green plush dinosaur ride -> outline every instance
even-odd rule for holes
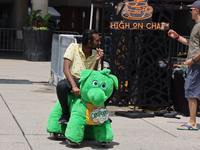
[[[84,137],[89,138],[94,138],[103,145],[111,144],[110,143],[113,139],[113,134],[110,122],[108,118],[109,114],[108,110],[104,108],[104,103],[112,94],[115,88],[117,91],[118,87],[118,81],[116,76],[110,74],[109,68],[101,71],[85,70],[80,74],[81,78],[79,81],[81,84],[80,86],[81,96],[76,96],[72,94],[68,96],[68,103],[70,110],[70,117],[69,121],[66,125],[57,123],[62,113],[62,109],[60,105],[59,101],[56,102],[50,115],[48,120],[47,127],[47,132],[57,134],[64,134],[67,140],[68,144],[73,145],[80,145],[80,143]]]

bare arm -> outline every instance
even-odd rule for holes
[[[185,38],[181,36],[177,34],[178,33],[173,30],[171,28],[168,32],[168,36],[170,36],[170,37],[175,39],[179,36],[179,38],[177,40],[182,43],[188,46],[189,44],[190,39]]]
[[[92,69],[93,70],[97,70],[98,68],[99,60],[96,60],[94,65]]]
[[[92,69],[93,70],[97,70],[98,68],[97,69],[100,59],[103,57],[104,53],[103,49],[96,48],[97,52],[96,60]]]
[[[172,38],[176,39],[180,42],[188,46],[190,41],[190,39],[187,39],[177,34],[177,32],[174,32],[176,31],[170,29],[168,32],[168,36],[172,37]],[[184,64],[185,65],[186,65],[190,66],[194,64],[192,60],[190,59],[189,59],[185,61]],[[196,62],[199,58],[200,60],[200,53],[198,53],[195,57],[194,61],[195,60]]]
[[[187,65],[190,66],[194,64],[192,60],[190,59],[189,59],[183,63],[185,64],[183,65]],[[192,58],[196,61],[200,59],[200,52],[194,57]]]
[[[186,45],[189,45],[190,39],[187,39],[181,36],[180,35],[179,38],[177,40],[182,43]],[[168,33],[169,36],[173,38],[174,38],[178,37],[178,34],[174,31],[170,29]],[[190,66],[194,64],[194,62],[190,59],[189,59],[185,61],[184,64],[185,65],[186,65]],[[200,59],[200,51],[193,59],[196,61]]]
[[[74,95],[78,95],[79,97],[80,93],[80,90],[77,86],[74,80],[69,68],[70,68],[71,62],[72,61],[68,59],[64,59],[63,70],[64,73],[67,78],[71,84],[72,86],[72,88]]]
[[[200,59],[200,52],[194,57],[192,58],[196,61]]]
[[[177,40],[182,43],[188,46],[189,46],[189,43],[190,39],[185,38],[181,36],[179,36],[179,38]]]

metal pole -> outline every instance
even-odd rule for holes
[[[89,29],[92,29],[92,24],[93,12],[93,4],[91,4],[91,9],[90,20],[90,24]]]
[[[105,16],[105,1],[103,0],[103,4],[102,17],[103,15],[102,20],[102,37],[101,46],[103,47],[105,42],[104,39],[104,32],[105,24],[104,24],[106,19]],[[103,70],[103,61],[105,60],[103,56],[101,62],[101,70]],[[105,53],[105,48],[104,50],[104,55]]]

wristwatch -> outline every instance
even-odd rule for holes
[[[193,59],[195,58],[191,58],[192,62],[194,63],[197,62]]]

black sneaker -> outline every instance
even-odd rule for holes
[[[99,144],[101,144],[103,146],[110,145],[111,142],[99,142]]]
[[[69,120],[69,119],[66,115],[62,115],[60,119],[58,120],[58,124],[67,124]]]
[[[110,122],[111,124],[112,122],[113,121],[109,118],[108,118]]]
[[[66,140],[68,144],[69,145],[76,146],[82,144],[79,142],[80,143],[73,142],[69,139],[67,137]]]

